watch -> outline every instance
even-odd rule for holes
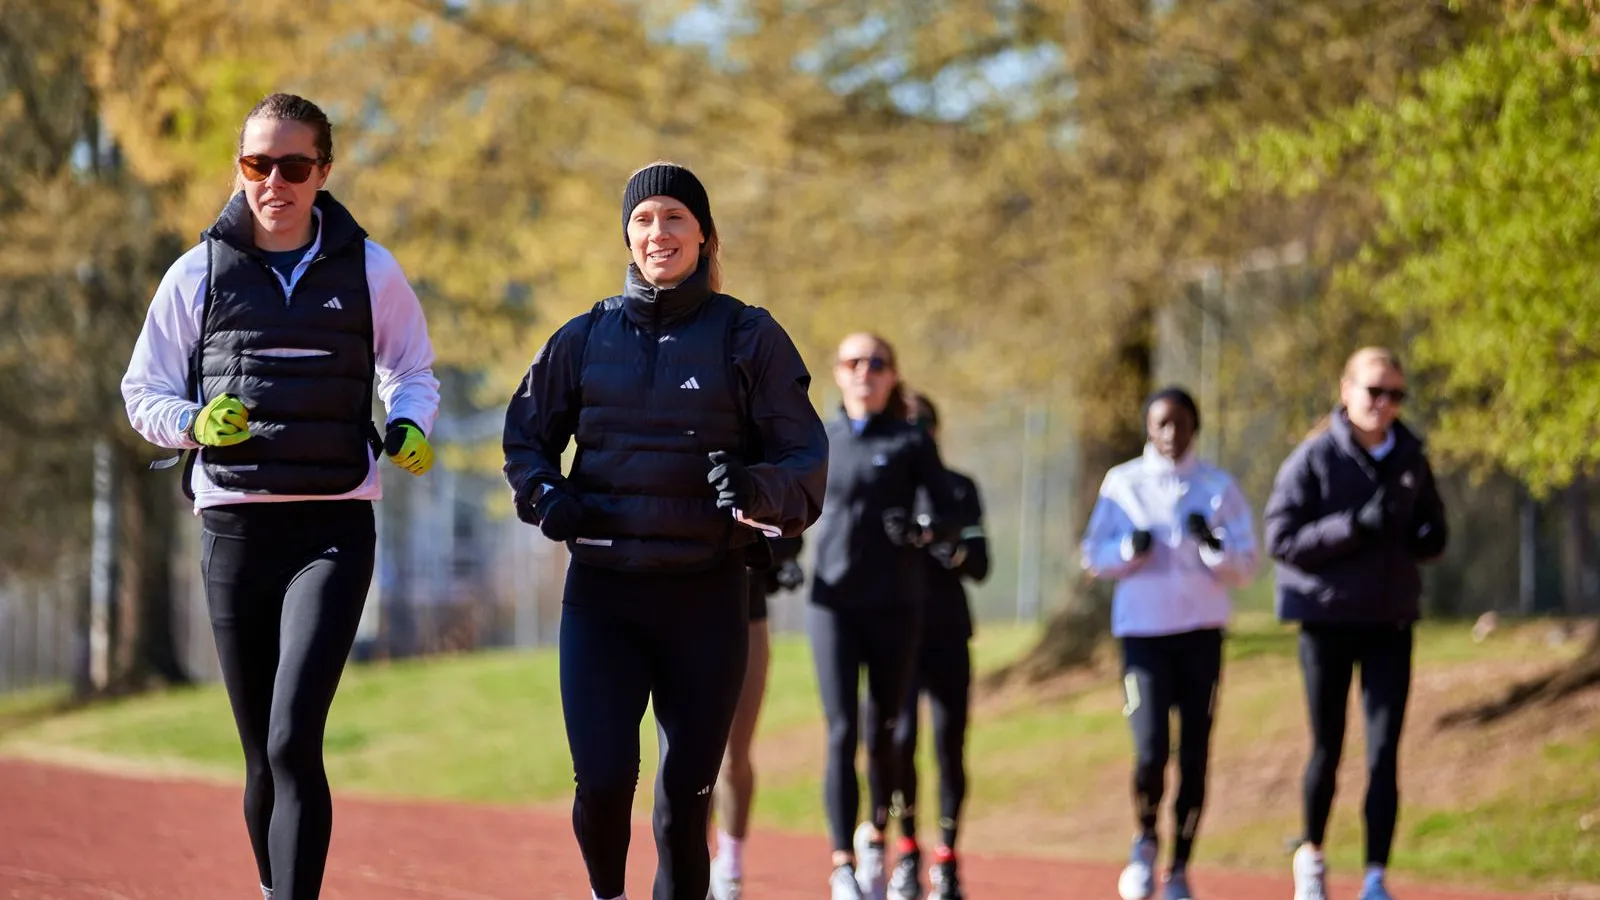
[[[191,407],[181,412],[178,422],[180,429],[184,435],[193,440],[198,440],[193,433],[192,428],[199,411],[199,407]]]

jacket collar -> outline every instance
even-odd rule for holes
[[[894,420],[884,411],[868,415],[860,431],[860,435],[865,435],[882,430],[886,425]],[[837,407],[837,414],[836,421],[839,427],[852,434],[856,433],[854,429],[853,422],[842,404]]]
[[[367,234],[346,208],[327,191],[318,191],[314,205],[315,231],[313,245],[323,254],[338,251],[351,242],[365,239]],[[232,196],[212,225],[203,233],[201,237],[219,240],[245,253],[256,254],[259,250],[255,244],[253,217],[242,190]]]
[[[1357,440],[1348,418],[1346,408],[1341,404],[1336,406],[1330,415],[1329,430],[1336,445],[1340,451],[1354,460],[1376,478],[1376,466],[1373,457]],[[1423,443],[1404,423],[1397,419],[1392,426],[1394,445],[1386,460],[1401,461],[1420,451]]]
[[[1199,466],[1195,448],[1192,444],[1183,457],[1175,461],[1169,459],[1161,454],[1152,443],[1146,442],[1142,456],[1145,467],[1151,471],[1159,473],[1169,473],[1185,476],[1192,474]]]
[[[655,287],[645,279],[633,263],[628,266],[623,295],[625,313],[634,324],[646,332],[654,333],[692,316],[712,294],[708,283],[710,266],[705,259],[701,258],[694,271],[678,285],[668,288]]]

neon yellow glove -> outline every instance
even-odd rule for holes
[[[250,438],[247,409],[236,396],[223,394],[212,399],[199,411],[190,427],[191,436],[202,445],[218,447],[232,446]]]
[[[396,466],[420,477],[432,467],[434,454],[430,444],[420,428],[406,420],[398,420],[389,425],[384,444],[386,454]]]

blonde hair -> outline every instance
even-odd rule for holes
[[[713,216],[710,222],[700,222],[704,241],[700,254],[705,260],[709,268],[707,278],[708,287],[714,292],[722,292],[723,274],[720,258],[721,243]],[[693,170],[679,163],[665,159],[657,159],[635,170],[629,175],[629,179],[650,168],[663,165],[681,168],[693,174]]]
[[[1404,374],[1404,369],[1398,355],[1388,348],[1377,346],[1367,346],[1356,351],[1347,360],[1342,376],[1342,380],[1348,380],[1354,377],[1357,370],[1364,365],[1371,362],[1378,362],[1397,373]]]
[[[865,338],[874,342],[876,350],[884,354],[889,371],[895,372],[896,379],[886,401],[884,413],[894,420],[906,420],[910,412],[909,390],[899,370],[896,351],[891,343],[881,335],[875,332],[862,331],[849,333],[839,342],[840,349],[853,338]]]
[[[1351,381],[1359,369],[1368,363],[1377,362],[1399,374],[1404,374],[1404,369],[1398,354],[1388,348],[1374,345],[1360,348],[1349,356],[1341,374],[1341,383]],[[1307,434],[1307,438],[1315,437],[1325,432],[1331,427],[1332,419],[1330,414],[1325,414],[1313,426]]]

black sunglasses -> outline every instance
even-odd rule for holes
[[[838,363],[839,367],[852,370],[859,368],[861,364],[866,363],[868,371],[876,373],[884,371],[888,368],[888,362],[885,358],[877,356],[870,357],[848,358],[839,359]]]
[[[275,167],[287,182],[298,184],[306,182],[311,176],[317,166],[324,164],[322,159],[296,155],[273,157],[259,154],[240,156],[238,162],[242,173],[246,179],[252,182],[260,182],[268,179]]]
[[[1386,397],[1395,405],[1401,404],[1406,399],[1406,390],[1397,388],[1393,389],[1379,386],[1367,386],[1366,390],[1371,400],[1375,402]]]

